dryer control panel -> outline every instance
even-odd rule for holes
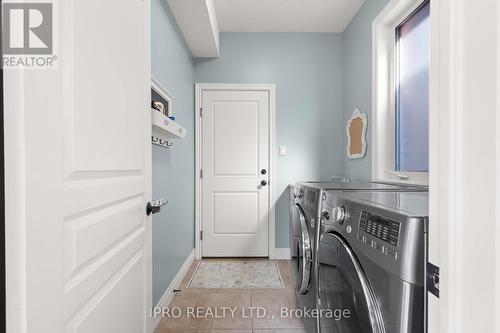
[[[394,246],[398,245],[399,236],[400,228],[400,223],[362,210],[359,225],[359,229],[377,238]]]

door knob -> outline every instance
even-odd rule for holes
[[[262,180],[261,183],[262,186],[266,186],[267,185],[267,181],[266,180]]]
[[[262,169],[261,172],[262,175],[265,175],[267,173],[266,169]]]
[[[146,208],[146,210],[147,216],[158,213],[161,209],[161,207],[159,206],[154,206],[150,203],[152,202],[148,202]]]

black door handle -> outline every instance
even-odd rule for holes
[[[266,169],[262,169],[261,172],[262,175],[265,175],[267,173]]]
[[[150,203],[152,202],[148,202],[146,208],[147,217],[148,216],[152,215],[150,214],[155,214],[159,212],[161,209],[161,207],[159,206],[154,206]]]
[[[266,180],[262,180],[261,183],[262,186],[266,186],[267,185],[267,181]]]

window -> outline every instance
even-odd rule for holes
[[[395,137],[395,171],[406,172],[429,172],[429,133],[428,129],[429,97],[429,70],[430,48],[430,32],[429,3],[427,2],[418,9],[407,19],[396,28],[396,79],[395,128],[396,132]]]
[[[372,180],[427,185],[429,177],[429,76],[431,33],[429,0],[391,0],[373,22],[373,76],[372,151]]]

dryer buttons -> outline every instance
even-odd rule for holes
[[[389,248],[386,248],[386,253],[385,251],[386,255],[387,255],[397,260],[398,254],[397,255],[397,251],[394,250]]]

